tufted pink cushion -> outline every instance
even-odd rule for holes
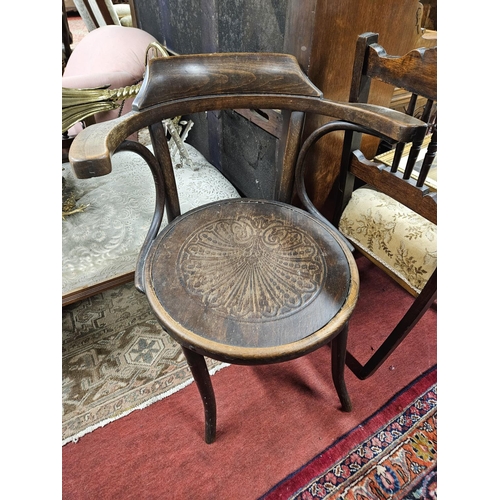
[[[75,48],[69,59],[62,78],[62,86],[68,88],[94,88],[109,84],[111,89],[132,85],[142,80],[145,69],[145,59],[147,46],[156,40],[153,36],[146,32],[137,28],[120,26],[103,26],[91,31]],[[96,114],[96,122],[106,121],[118,117],[119,109],[112,111]],[[131,98],[125,101],[122,115],[131,110],[133,99]]]

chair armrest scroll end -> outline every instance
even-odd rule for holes
[[[95,133],[97,125],[92,125],[81,132],[76,136],[70,148],[69,155],[69,161],[72,166],[75,176],[79,179],[86,179],[106,175],[110,173],[112,169],[111,158],[111,153],[107,145],[106,136]]]
[[[86,179],[106,175],[110,173],[112,169],[109,155],[98,158],[86,159],[76,158],[72,156],[69,157],[76,178],[81,179]]]

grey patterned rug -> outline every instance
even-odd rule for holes
[[[66,307],[62,311],[62,345],[63,351],[62,374],[62,408],[63,414],[62,433],[63,445],[136,410],[141,409],[181,389],[192,382],[192,377],[180,347],[159,326],[151,312],[145,296],[137,291],[131,282]],[[226,365],[207,358],[207,364],[211,374]]]

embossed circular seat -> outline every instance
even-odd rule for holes
[[[287,204],[258,200],[236,199],[212,203],[179,217],[159,234],[148,254],[145,265],[145,291],[152,308],[162,327],[181,344],[200,388],[206,407],[206,440],[211,443],[215,436],[215,400],[203,355],[226,362],[238,364],[259,364],[279,362],[296,358],[314,350],[337,337],[345,342],[347,320],[358,297],[358,273],[352,255],[333,230],[308,213]],[[333,378],[344,410],[349,411],[351,406],[341,371],[333,370]]]
[[[203,354],[233,362],[250,360],[273,361],[288,359],[326,342],[346,318],[339,313],[343,307],[351,308],[357,292],[357,271],[350,252],[346,252],[329,229],[321,224],[309,214],[289,205],[255,200],[239,199],[213,203],[179,218],[159,235],[146,260],[146,294],[159,320],[181,344],[194,346]],[[334,319],[338,324],[328,333],[322,332],[313,338],[308,338]]]

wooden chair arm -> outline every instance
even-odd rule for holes
[[[69,153],[69,160],[73,168],[76,177],[82,179],[90,178],[109,174],[112,170],[111,161],[111,157],[118,146],[130,135],[137,130],[134,126],[134,117],[139,114],[133,111],[123,116],[112,120],[92,125],[82,130],[75,138],[71,146]]]
[[[149,62],[144,82],[133,104],[133,111],[120,118],[85,128],[74,140],[69,157],[77,177],[84,178],[108,174],[111,170],[110,156],[122,141],[131,134],[144,127],[167,118],[204,111],[227,109],[286,109],[320,114],[359,125],[390,141],[409,141],[424,137],[426,125],[419,120],[396,111],[370,104],[355,104],[336,102],[323,98],[322,94],[307,78],[293,56],[281,54],[262,54],[226,53],[156,58]]]

